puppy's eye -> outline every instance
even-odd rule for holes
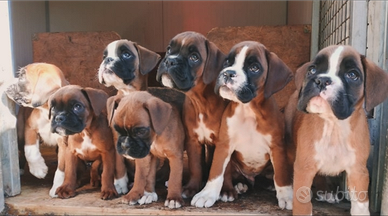
[[[357,81],[359,78],[359,76],[357,72],[355,71],[351,71],[349,72],[348,72],[344,75],[349,79],[350,79],[354,81]]]
[[[138,128],[134,131],[135,133],[135,135],[139,137],[143,137],[143,136],[147,135],[148,131],[148,129],[146,128]]]
[[[122,57],[125,59],[129,59],[132,55],[130,53],[126,52],[124,52],[123,54],[122,52]]]
[[[83,106],[81,104],[77,103],[75,105],[74,103],[73,110],[73,111],[78,112],[79,112],[83,110]]]
[[[252,64],[254,65],[250,65],[248,69],[253,72],[256,73],[260,72],[260,67],[256,64]]]
[[[196,54],[192,54],[189,58],[191,61],[196,62],[199,60],[199,56]]]
[[[317,70],[316,70],[315,66],[310,66],[312,67],[309,67],[308,71],[308,75],[312,75],[316,73]]]
[[[166,54],[170,54],[171,52],[171,47],[169,45],[166,49]]]

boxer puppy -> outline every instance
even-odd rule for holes
[[[46,145],[56,145],[62,142],[62,137],[56,134],[50,132],[50,121],[48,118],[49,109],[47,103],[49,96],[61,87],[68,84],[61,70],[53,64],[41,63],[32,63],[20,69],[14,82],[7,88],[6,92],[7,96],[21,106],[18,115],[18,140],[23,141],[24,152],[29,168],[30,173],[39,178],[43,178],[46,176],[48,169],[42,156],[39,150],[40,138]],[[64,166],[64,161],[58,160],[58,167]]]
[[[107,120],[106,103],[108,96],[104,91],[91,88],[83,88],[77,85],[69,85],[61,88],[50,97],[50,110],[49,117],[51,120],[51,131],[62,136],[68,136],[67,148],[64,156],[66,162],[64,179],[62,185],[57,188],[55,193],[61,198],[67,198],[75,196],[76,182],[77,177],[76,170],[77,161],[80,159],[86,161],[101,161],[103,166],[101,177],[101,199],[109,199],[118,195],[114,185],[115,159],[115,146],[113,142],[113,136]]]
[[[171,170],[170,172],[168,194],[164,205],[170,208],[179,208],[183,203],[181,192],[183,166],[184,136],[184,131],[178,109],[145,91],[135,91],[123,97],[120,95],[114,97],[110,97],[107,103],[108,111],[111,120],[111,124],[117,132],[119,137],[116,146],[117,151],[126,157],[134,159],[136,165],[135,172],[134,185],[127,195],[123,196],[123,202],[133,205],[137,203],[141,204],[145,204],[157,201],[158,196],[155,192],[155,187],[156,171],[159,158],[168,158]]]
[[[133,90],[147,90],[147,75],[156,65],[160,59],[160,55],[141,46],[131,41],[123,39],[111,42],[105,49],[103,55],[103,60],[100,65],[98,73],[98,78],[100,83],[108,87],[113,86],[117,89],[119,94],[121,93],[125,94]]]
[[[292,96],[286,108],[287,129],[288,135],[296,148],[294,168],[294,179],[293,183],[294,193],[293,214],[312,215],[311,194],[310,190],[314,176],[318,174],[333,176],[345,171],[347,175],[347,184],[351,201],[351,214],[369,215],[369,202],[367,194],[369,181],[369,174],[366,166],[370,148],[369,131],[365,111],[369,111],[388,97],[388,74],[350,46],[340,46],[334,45],[322,49],[311,62],[305,64],[297,70],[295,77],[297,90]]]
[[[191,197],[200,190],[202,179],[202,174],[201,153],[202,145],[207,144],[212,145],[217,138],[222,114],[228,102],[213,92],[217,76],[222,68],[223,61],[225,56],[213,43],[209,41],[202,35],[198,33],[189,31],[181,33],[172,38],[167,48],[166,54],[159,65],[157,72],[157,80],[165,86],[177,89],[185,92],[186,98],[183,107],[183,122],[186,132],[186,139],[185,143],[188,156],[190,176],[189,182],[184,186],[183,196],[186,198]]]
[[[266,166],[271,162],[274,169],[274,183],[280,208],[292,209],[292,185],[291,174],[287,167],[285,142],[283,138],[284,134],[284,120],[272,95],[282,89],[292,78],[292,72],[277,55],[267,50],[263,44],[251,41],[244,41],[233,46],[224,64],[224,68],[219,74],[215,88],[215,92],[219,93],[221,97],[231,101],[223,113],[219,136],[217,141],[208,181],[204,189],[193,197],[191,204],[198,207],[211,207],[219,197],[222,184],[232,187],[232,179],[223,176],[230,160],[230,166],[234,166],[245,176],[253,181],[255,176],[261,173]],[[234,197],[223,197],[223,201],[235,200]]]

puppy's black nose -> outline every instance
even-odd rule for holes
[[[224,76],[229,78],[236,77],[236,72],[233,70],[227,70],[223,72],[223,74]]]
[[[113,60],[114,59],[110,57],[106,57],[108,58],[105,58],[105,62],[108,63],[112,62]]]
[[[326,87],[327,86],[332,84],[332,82],[331,78],[327,77],[319,77],[314,80],[314,81],[319,89],[322,90],[324,90]]]
[[[167,58],[165,62],[165,65],[168,67],[170,67],[178,64],[178,62],[176,58]]]
[[[62,123],[65,119],[66,118],[62,115],[57,115],[55,118],[55,122],[58,123]]]

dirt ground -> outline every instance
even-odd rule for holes
[[[216,202],[214,206],[210,208],[197,208],[190,205],[190,199],[186,199],[183,207],[179,209],[173,210],[164,207],[164,202],[167,192],[166,188],[161,181],[157,186],[157,193],[159,198],[157,202],[147,205],[137,205],[131,206],[120,203],[120,198],[105,201],[99,198],[99,188],[93,188],[88,185],[88,171],[82,179],[84,185],[77,189],[77,196],[67,199],[51,198],[48,193],[52,185],[52,181],[56,166],[56,159],[55,148],[42,148],[44,158],[49,168],[49,172],[45,179],[38,179],[31,175],[27,169],[21,177],[21,187],[22,191],[20,195],[6,198],[6,208],[1,215],[291,215],[291,210],[283,210],[278,207],[275,191],[265,189],[268,185],[259,178],[256,181],[255,186],[246,193],[238,197],[238,199],[232,202],[225,203],[221,201]],[[349,215],[350,203],[344,201],[338,204],[331,204],[317,201],[313,199],[314,215]]]

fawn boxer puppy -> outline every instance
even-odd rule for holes
[[[16,102],[20,107],[18,115],[17,127],[18,131],[18,139],[24,143],[19,143],[21,152],[24,152],[26,160],[28,164],[30,173],[39,178],[44,178],[49,170],[39,150],[40,139],[47,145],[53,146],[58,144],[61,150],[63,140],[61,136],[50,131],[49,109],[48,102],[50,96],[58,89],[68,84],[61,70],[53,64],[43,63],[32,63],[20,69],[14,82],[7,88],[6,92],[7,96]],[[58,172],[59,169],[64,170],[64,161],[61,160],[63,151],[58,150],[58,168],[54,178],[61,178],[62,173]],[[55,197],[55,190],[50,190],[50,195]]]
[[[123,97],[119,95],[109,98],[107,105],[109,113],[108,115],[111,120],[111,124],[118,133],[118,139],[116,147],[117,151],[124,156],[135,160],[136,167],[135,172],[134,185],[127,195],[123,196],[123,202],[130,204],[145,204],[157,201],[157,195],[155,192],[155,182],[157,166],[159,158],[165,158],[169,159],[170,171],[168,194],[164,205],[170,208],[180,208],[183,202],[181,194],[182,175],[183,169],[184,131],[181,121],[179,110],[174,106],[165,102],[145,91],[135,91]]]
[[[311,62],[305,64],[297,70],[295,77],[297,90],[291,97],[285,111],[287,123],[288,136],[296,147],[296,151],[294,167],[294,195],[293,214],[312,215],[311,194],[310,190],[315,174],[334,176],[344,171],[347,175],[347,184],[351,201],[351,214],[369,215],[369,203],[367,194],[369,181],[369,174],[366,166],[370,148],[369,131],[365,112],[370,110],[388,97],[388,74],[350,46],[340,46],[334,45],[322,49]]]
[[[104,91],[91,88],[83,88],[77,85],[69,85],[61,88],[50,97],[50,110],[49,117],[51,120],[51,131],[62,136],[68,136],[68,140],[63,157],[66,162],[65,170],[61,170],[64,174],[61,186],[58,181],[55,193],[61,198],[67,198],[75,196],[76,182],[77,177],[76,168],[79,159],[86,161],[101,161],[103,166],[101,177],[101,199],[109,199],[118,195],[114,185],[115,157],[116,152],[112,132],[108,123],[106,109],[106,101],[108,96]],[[127,187],[126,182],[123,187]]]
[[[291,173],[287,166],[286,153],[286,148],[284,140],[284,119],[275,101],[271,96],[283,88],[292,78],[292,72],[277,55],[267,50],[263,44],[251,41],[245,41],[237,44],[232,48],[224,64],[224,68],[219,74],[215,88],[215,92],[220,94],[224,98],[231,101],[223,113],[219,136],[217,141],[208,181],[204,189],[193,197],[191,204],[198,207],[211,207],[219,197],[222,185],[233,188],[231,175],[226,174],[228,168],[233,166],[249,179],[254,182],[254,177],[262,172],[271,161],[274,171],[274,181],[279,208],[292,209],[292,185]],[[224,201],[233,201],[236,195],[232,193],[220,198]]]
[[[165,86],[186,92],[186,99],[183,106],[183,123],[185,127],[187,138],[185,142],[189,163],[189,167],[190,175],[189,182],[184,186],[183,197],[191,197],[200,190],[202,182],[202,172],[201,151],[204,144],[208,144],[213,145],[217,138],[222,114],[228,102],[218,95],[214,93],[215,82],[223,63],[225,56],[212,42],[208,41],[206,37],[198,33],[189,31],[181,33],[172,38],[167,48],[166,54],[159,65],[157,73],[157,80]]]

